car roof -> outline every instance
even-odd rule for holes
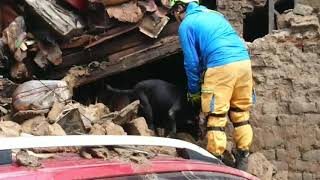
[[[14,163],[6,165],[0,165],[0,179],[13,180],[45,179],[56,179],[60,180],[73,179],[109,178],[135,175],[153,173],[161,173],[176,172],[191,171],[214,172],[237,176],[247,179],[256,179],[254,176],[239,170],[222,165],[192,160],[188,160],[180,158],[160,155],[140,164],[115,160],[91,159],[84,159],[73,153],[60,153],[55,156],[55,158],[51,159],[41,160],[41,167],[34,168],[19,166],[14,162]]]
[[[137,136],[95,135],[71,135],[67,136],[41,136],[13,137],[1,138],[0,151],[16,149],[21,149],[51,147],[91,146],[126,146],[130,145],[147,146],[160,146],[177,148],[184,151],[189,160],[175,157],[165,156],[157,154],[147,161],[140,164],[133,163],[116,160],[112,160],[105,161],[98,159],[83,159],[77,154],[59,154],[52,159],[41,160],[41,167],[35,168],[20,167],[15,163],[0,166],[0,179],[70,179],[70,177],[78,179],[83,179],[99,177],[111,177],[149,173],[175,172],[186,171],[199,171],[220,172],[238,176],[248,179],[255,179],[255,177],[245,172],[222,165],[220,160],[219,160],[207,151],[196,145],[183,141],[175,139],[157,137]]]

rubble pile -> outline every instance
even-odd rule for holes
[[[8,97],[11,102],[6,102],[10,105],[2,107],[3,109],[0,124],[0,137],[35,136],[52,136],[81,135],[85,134],[92,135],[133,135],[152,136],[156,134],[148,128],[146,121],[143,117],[138,117],[138,109],[140,102],[136,100],[119,111],[110,112],[107,106],[101,103],[97,103],[86,106],[72,100],[72,89],[69,89],[65,81],[60,81],[44,80],[40,81],[32,80],[19,85],[12,89],[12,98]],[[152,157],[161,154],[177,156],[175,148],[155,147],[129,147],[89,147],[83,148],[73,147],[41,148],[34,148],[27,151],[23,150],[19,151],[15,156],[19,165],[34,167],[40,166],[39,156],[43,159],[42,153],[53,153],[70,152],[77,153],[85,158],[94,158],[113,159],[138,163],[143,163]],[[11,81],[7,80],[1,82],[9,84]]]
[[[115,0],[111,1],[103,0],[64,0],[60,1],[52,0],[42,0],[36,1],[32,0],[14,1],[5,0],[0,2],[0,30],[2,33],[0,40],[0,67],[1,71],[13,80],[20,83],[31,79],[56,78],[62,78],[70,67],[77,65],[89,64],[92,60],[104,61],[109,62],[116,59],[117,53],[128,49],[127,54],[137,51],[143,46],[145,49],[145,40],[153,42],[153,38],[157,38],[160,33],[169,22],[168,11],[169,1],[141,0]]]

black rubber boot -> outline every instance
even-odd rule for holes
[[[245,171],[249,170],[248,169],[248,159],[250,154],[249,151],[237,150],[237,152],[235,156],[236,161],[235,163],[235,167],[240,170]]]

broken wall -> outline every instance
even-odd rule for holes
[[[257,7],[264,7],[267,1],[268,0],[227,0],[229,1],[223,0],[217,0],[217,10],[225,15],[226,17],[232,24],[239,34],[243,35],[243,20],[245,17],[245,13],[251,12]]]
[[[297,3],[299,3],[311,6],[311,7],[315,7],[320,8],[320,1],[318,0],[297,0]]]
[[[320,44],[319,21],[310,22],[317,16],[306,15],[302,16],[291,13],[287,13],[285,18],[291,29],[280,30],[264,37],[256,40],[252,43],[248,43],[252,60],[253,74],[256,85],[257,103],[254,107],[252,113],[252,124],[254,128],[254,140],[252,150],[262,152],[276,167],[278,172],[288,172],[288,178],[297,180],[302,179],[320,179]],[[301,24],[297,23],[301,17],[302,19]]]

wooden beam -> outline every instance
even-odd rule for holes
[[[179,40],[178,36],[170,36],[160,39],[155,43],[153,45],[131,54],[122,57],[115,63],[114,63],[95,71],[89,73],[91,75],[79,77],[76,81],[76,87],[78,87],[108,76],[125,71],[129,69],[133,68],[152,62],[179,52],[180,52],[180,47]]]
[[[268,21],[269,26],[268,31],[270,34],[274,29],[274,1],[272,0],[268,0],[268,17],[269,23]]]

